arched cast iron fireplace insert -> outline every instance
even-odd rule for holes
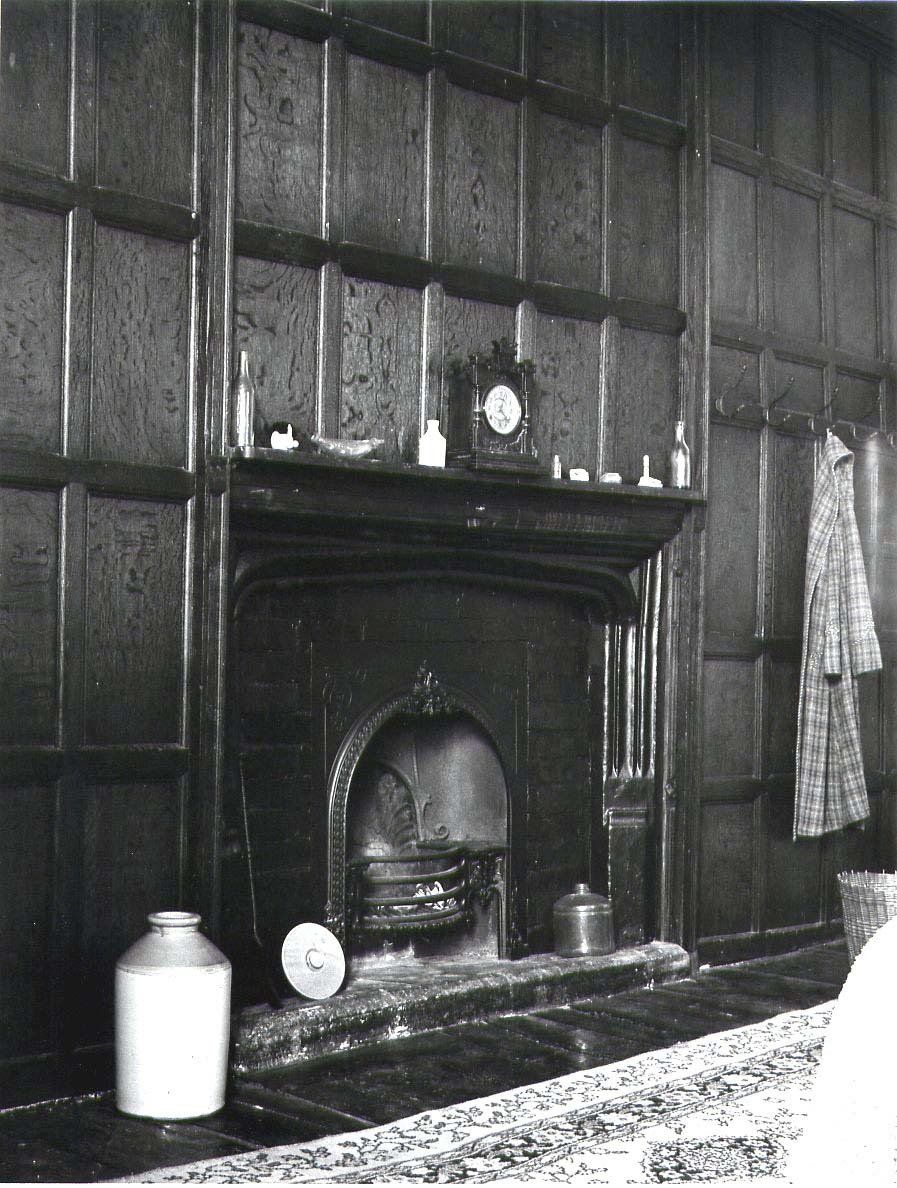
[[[411,686],[374,706],[349,730],[335,761],[328,791],[327,924],[357,957],[398,946],[417,956],[505,956],[507,952],[507,860],[510,838],[510,795],[496,730],[481,706],[457,688],[444,685],[427,666],[420,667]],[[513,754],[503,762],[514,764]]]

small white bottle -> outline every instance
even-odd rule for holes
[[[440,431],[438,419],[428,419],[426,430],[419,440],[418,461],[419,465],[444,468],[446,460],[446,440]]]
[[[690,450],[684,438],[684,421],[677,421],[675,428],[675,437],[670,456],[671,472],[671,487],[679,489],[689,488],[691,483]]]

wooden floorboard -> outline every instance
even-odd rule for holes
[[[781,1013],[811,1007],[836,996],[850,968],[843,943],[726,967],[703,969],[697,977],[469,1024],[458,1024],[414,1037],[399,1038],[262,1075],[236,1078],[223,1111],[193,1123],[158,1123],[119,1115],[111,1091],[69,1097],[35,1106],[0,1110],[0,1182],[83,1182],[113,1179],[150,1169],[346,1132],[608,1063]]]

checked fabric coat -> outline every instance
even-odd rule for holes
[[[868,818],[869,810],[860,742],[857,675],[881,668],[881,655],[874,626],[853,501],[853,454],[835,434],[827,434],[815,483],[809,525],[804,606],[804,623],[798,718],[794,838],[818,836]]]

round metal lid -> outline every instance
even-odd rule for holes
[[[293,988],[304,997],[319,999],[331,997],[340,987],[345,977],[345,957],[341,946],[336,936],[323,926],[308,922],[296,926],[287,935],[282,945],[281,960],[285,976]]]

